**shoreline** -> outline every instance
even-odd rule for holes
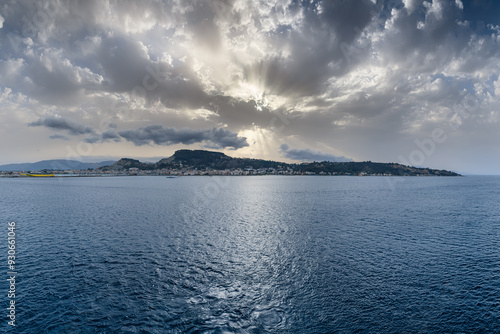
[[[188,177],[210,177],[221,176],[228,177],[226,176],[243,177],[270,176],[285,176],[289,177],[298,176],[318,176],[325,177],[329,176],[334,177],[344,176],[355,177],[465,177],[465,175],[387,175],[365,174],[367,175],[345,174],[326,175],[324,174],[267,174],[235,175],[228,174],[196,175],[157,175],[145,174],[139,175],[117,174],[112,175],[108,174],[84,175],[74,175],[54,174],[54,176],[46,176],[38,177],[19,175],[0,175],[0,178],[15,178],[38,179],[68,178],[83,178],[106,177],[132,177],[136,176],[145,177],[164,177],[169,178]]]

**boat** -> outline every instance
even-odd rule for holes
[[[27,173],[25,174],[20,174],[21,176],[34,177],[53,177],[56,175],[52,174],[43,174],[39,173],[41,174],[35,173]]]
[[[166,178],[177,178],[177,176],[166,176]]]

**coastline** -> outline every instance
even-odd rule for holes
[[[176,176],[173,178],[182,177],[201,177],[205,176],[209,177],[216,176],[251,177],[264,176],[282,176],[286,177],[301,176],[319,176],[324,177],[328,176],[335,177],[343,176],[356,177],[465,177],[465,175],[430,175],[426,174],[416,175],[395,175],[365,174],[362,175],[358,174],[337,174],[333,175],[323,174],[253,174],[245,175],[237,174],[197,174],[193,175],[165,174],[110,174],[76,175],[54,174],[54,176],[46,177],[37,177],[22,175],[0,175],[0,179],[5,178],[47,179],[60,178],[83,178],[106,177],[124,177],[143,176],[150,177],[157,176],[171,178],[171,176]]]

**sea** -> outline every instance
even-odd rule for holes
[[[122,177],[0,178],[0,295],[1,309],[0,332],[15,333],[482,333],[500,332],[500,176],[439,177],[271,176],[198,176],[169,178],[158,176],[128,176]],[[15,265],[8,267],[8,226],[15,224]],[[12,287],[9,273],[15,270],[15,297],[7,295]],[[15,303],[15,323],[9,317],[12,299]]]

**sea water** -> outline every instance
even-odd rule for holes
[[[16,333],[347,333],[358,332],[381,333],[436,333],[494,332],[500,329],[500,177],[475,176],[461,177],[376,177],[304,176],[178,177],[136,177],[54,178],[0,178],[0,250],[3,254],[0,275],[3,316],[0,328],[8,332],[9,283],[7,279],[8,222],[16,223]]]

